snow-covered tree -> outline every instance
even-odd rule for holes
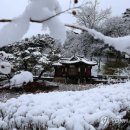
[[[99,10],[99,4],[98,0],[93,0],[95,1],[90,1],[90,3],[85,5],[81,7],[80,8],[77,12],[78,13],[74,16],[77,18],[77,23],[80,25],[90,28],[95,28],[101,24],[104,20],[108,19],[108,16],[109,18],[111,12],[110,8],[103,10]]]
[[[23,13],[17,17],[12,19],[0,19],[0,22],[10,22],[4,26],[0,31],[0,38],[1,44],[0,46],[7,45],[7,44],[12,43],[21,39],[28,30],[29,30],[30,22],[41,23],[42,25],[42,29],[44,30],[48,28],[51,36],[56,39],[61,41],[63,44],[66,38],[66,32],[64,24],[60,22],[59,18],[58,16],[64,13],[80,7],[86,3],[86,0],[85,0],[78,2],[78,0],[74,1],[70,0],[70,5],[68,8],[68,9],[62,11],[62,10],[58,1],[59,0],[29,0],[28,4]],[[81,5],[79,4],[77,3],[81,3]],[[76,5],[78,6],[75,6]],[[73,14],[73,11],[72,12]]]
[[[123,19],[124,17],[125,21],[130,21],[130,8],[126,9],[126,10],[123,14]]]
[[[83,55],[83,49],[81,43],[81,39],[80,34],[76,33],[72,31],[68,31],[67,34],[67,38],[64,45],[64,56],[67,57],[71,57],[73,55]]]
[[[99,25],[110,16],[110,9],[100,10],[99,9],[99,2],[96,0],[92,1],[90,1],[89,4],[86,4],[78,9],[76,12],[75,16],[77,20],[77,24],[81,25],[79,26],[84,26],[90,28],[99,28]],[[93,38],[90,34],[86,32],[82,32],[82,33],[78,35],[74,34],[72,36],[74,40],[71,40],[70,36],[67,35],[67,39],[65,43],[66,47],[68,46],[69,47],[68,51],[70,51],[71,49],[71,53],[76,54],[83,55],[89,59],[90,59],[92,58],[97,46],[99,48],[101,41],[98,41]],[[71,42],[71,46],[69,45]],[[97,44],[98,42],[99,44],[99,45]]]
[[[126,21],[121,17],[112,17],[108,19],[102,24],[102,29],[105,35],[111,36],[114,37],[119,37],[123,36],[128,35],[130,34],[130,22]]]
[[[62,47],[60,42],[52,38],[48,35],[42,35],[38,34],[37,36],[33,36],[30,38],[25,38],[25,40],[20,41],[0,48],[0,50],[3,50],[14,55],[14,57],[15,58],[11,59],[11,63],[12,63],[14,67],[13,66],[12,75],[13,73],[14,72],[21,71],[23,70],[32,72],[35,75],[39,75],[42,71],[46,73],[47,73],[46,71],[50,72],[48,73],[52,72],[52,66],[53,62],[58,61],[61,56],[61,47]]]
[[[59,4],[57,0],[52,1],[50,0],[30,0],[30,1],[23,14],[19,16],[19,17],[12,20],[8,19],[6,19],[0,20],[0,22],[12,22],[3,27],[0,34],[1,38],[1,43],[4,41],[3,43],[5,43],[4,39],[5,40],[10,41],[9,39],[15,39],[15,36],[13,32],[12,34],[12,31],[17,30],[18,32],[19,33],[15,33],[17,38],[20,38],[28,29],[29,25],[28,25],[30,21],[32,22],[43,23],[44,25],[48,25],[45,27],[49,27],[50,31],[51,32],[55,31],[50,29],[54,28],[52,27],[56,27],[54,23],[55,23],[55,19],[58,15],[70,10],[72,10],[72,8],[69,8],[69,9],[65,11],[61,11],[60,8]],[[106,13],[103,13],[103,12],[103,11],[99,11],[104,14],[103,17],[100,17],[96,18],[96,15],[94,15],[94,20],[98,21],[100,19],[105,18],[106,20],[106,15],[107,14],[110,14],[107,12],[111,12],[110,11],[108,8],[109,11],[105,11]],[[12,28],[11,35],[7,35],[11,37],[5,38],[5,35],[2,34],[11,34],[10,33],[10,31]],[[89,30],[89,33],[91,33],[91,36],[94,31],[90,31],[88,28],[87,31]],[[73,1],[74,4],[76,4],[79,2],[77,1]],[[96,9],[97,1],[95,1],[95,9]],[[59,29],[61,29],[64,33],[64,31],[62,30],[64,27],[62,29],[60,28],[56,29],[58,33],[58,30]],[[60,35],[58,35],[61,39],[61,35],[63,33],[59,33]],[[87,30],[85,29],[81,28],[79,29],[83,30]],[[22,27],[23,27],[22,32],[20,31]],[[58,26],[62,24],[56,24]],[[26,27],[25,24],[22,23],[26,23]],[[72,13],[75,14],[76,16],[76,13]],[[99,39],[103,40],[102,38]],[[75,27],[78,28],[80,27]],[[122,39],[121,37],[120,40]],[[96,12],[96,10],[94,11]],[[98,13],[94,13],[96,14]],[[50,25],[49,23],[50,21]],[[68,27],[70,27],[69,25]],[[7,30],[7,33],[6,32]]]
[[[130,44],[129,45],[130,41],[130,36],[129,35],[120,37],[114,37],[106,36],[102,33],[95,30],[96,29],[91,29],[84,27],[73,25],[68,25],[70,24],[66,25],[66,26],[77,29],[88,32],[88,33],[94,37],[96,39],[102,40],[103,42],[112,46],[116,48],[114,49],[116,49],[122,52],[126,52],[129,53],[129,49],[128,51]]]

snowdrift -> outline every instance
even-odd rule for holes
[[[19,97],[16,99],[11,99],[4,103],[0,103],[0,129],[9,130],[15,129],[26,130],[36,130],[37,128],[40,130],[94,130],[98,129],[99,130],[104,129],[108,125],[110,120],[108,119],[119,119],[123,118],[124,115],[126,115],[126,111],[130,110],[130,98],[129,94],[130,90],[130,82],[127,82],[129,83],[110,85],[111,86],[100,86],[100,87],[85,91],[69,92],[54,92],[50,93],[38,94],[34,95],[34,94],[23,95]],[[104,119],[105,116],[105,121]],[[94,125],[97,124],[99,125]]]

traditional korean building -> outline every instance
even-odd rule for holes
[[[63,58],[59,60],[59,62],[53,64],[55,71],[54,77],[54,81],[58,82],[73,83],[82,83],[87,81],[89,77],[90,79],[91,77],[91,70],[93,66],[97,65],[97,63],[93,61],[89,61],[89,60],[83,57],[78,56],[74,56],[70,58]]]

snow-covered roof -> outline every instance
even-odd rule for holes
[[[62,66],[62,64],[58,62],[56,63],[54,63],[53,66]]]
[[[89,65],[94,66],[92,65],[97,65],[97,62],[93,61],[91,61],[83,57],[78,56],[74,56],[70,58],[64,58],[60,59],[58,63],[54,63],[53,65],[55,66],[59,66],[60,64],[60,66],[64,64],[73,64],[81,62],[86,64]]]
[[[94,61],[91,61],[85,58],[85,57],[78,56],[74,56],[72,57],[68,60],[64,60],[60,62],[63,64],[72,64],[81,62],[89,65],[94,65],[98,64]]]

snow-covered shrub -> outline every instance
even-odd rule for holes
[[[9,74],[11,71],[12,66],[11,65],[7,60],[7,59],[9,55],[10,54],[5,53],[4,51],[0,51],[0,73],[5,74]]]
[[[114,122],[114,119],[119,121],[126,115],[126,111],[130,111],[130,98],[129,94],[130,90],[130,82],[127,82],[129,83],[111,85],[109,86],[103,86],[85,91],[75,92],[54,92],[50,93],[38,94],[34,95],[34,94],[23,95],[21,96],[16,99],[11,99],[4,103],[0,103],[0,129],[9,130],[13,130],[11,129],[16,128],[19,130],[26,130],[24,129],[30,130],[34,130],[38,129],[45,130],[51,129],[52,130],[62,130],[62,126],[65,130],[102,130],[106,128],[109,124],[109,121],[113,120]],[[103,120],[106,119],[108,120]]]
[[[107,61],[104,66],[103,68],[104,74],[108,75],[112,75],[116,74],[116,73],[119,69],[123,69],[127,67],[128,67],[128,62],[126,61],[118,60],[116,61]]]
[[[8,62],[0,62],[0,73],[5,74],[9,74],[11,72],[11,68],[12,68],[10,63]]]
[[[10,89],[14,88],[21,87],[26,84],[30,82],[33,82],[33,76],[31,72],[25,71],[21,71],[20,73],[15,75],[10,79],[10,83],[5,85],[6,86],[10,86]]]

